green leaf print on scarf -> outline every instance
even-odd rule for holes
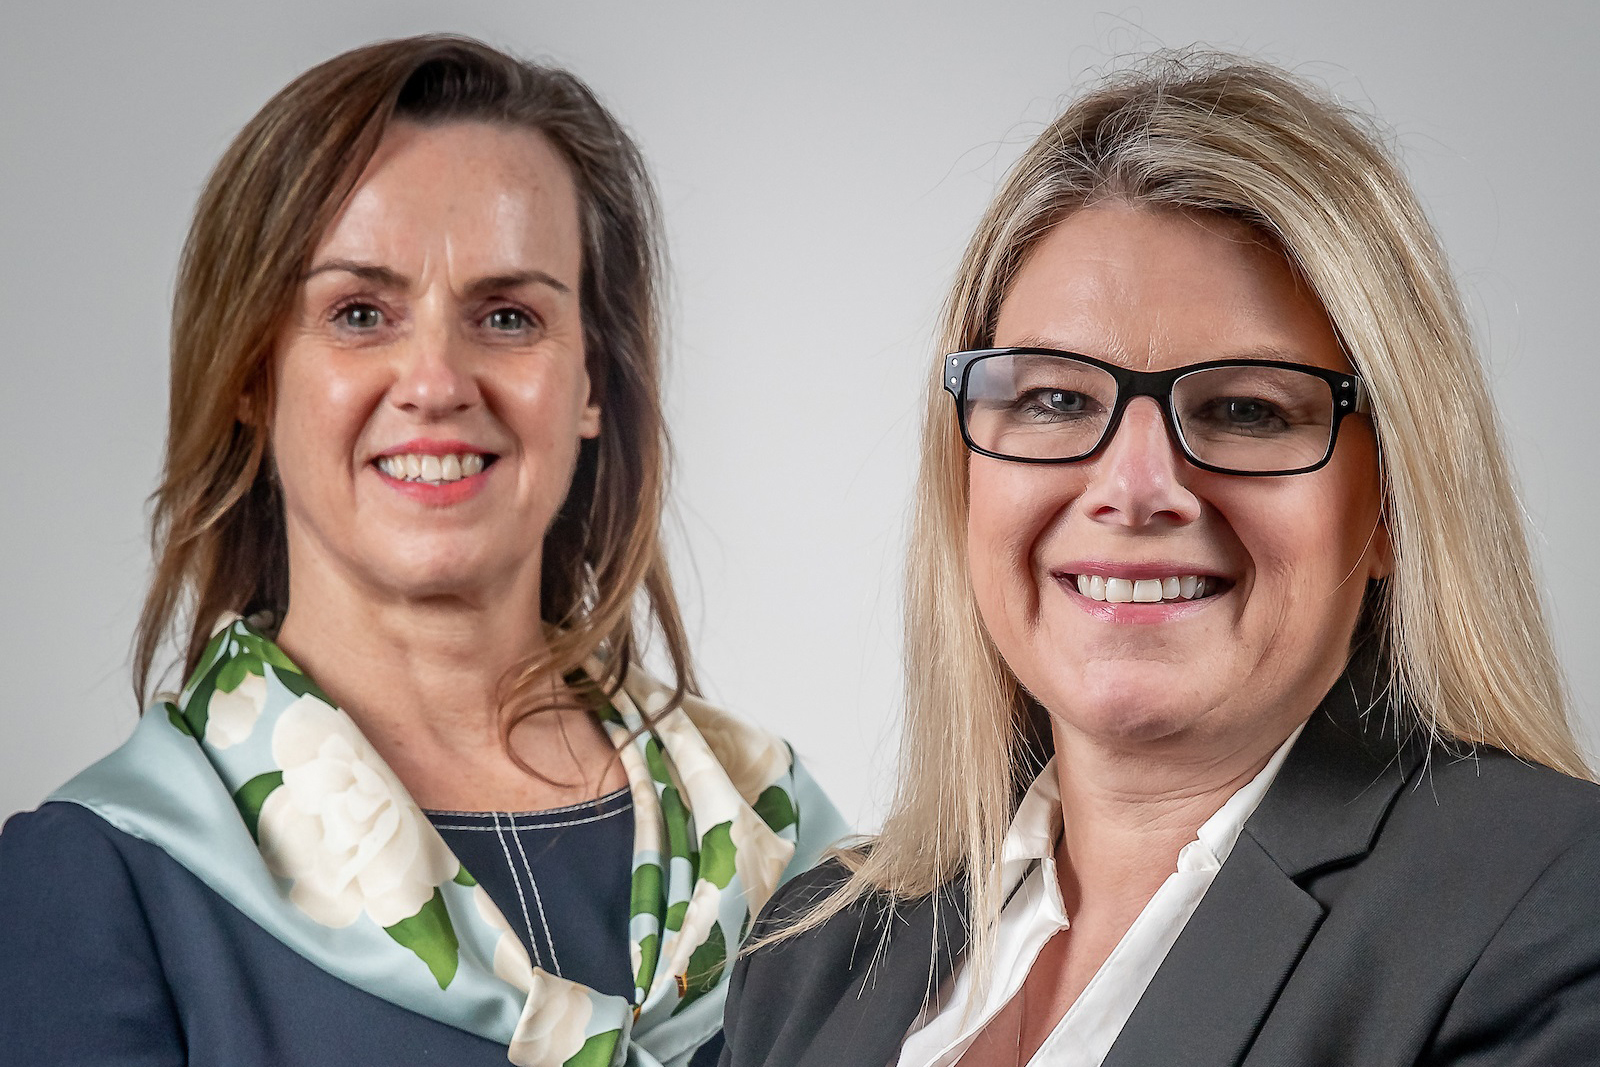
[[[662,868],[658,863],[642,862],[633,871],[630,911],[630,915],[645,914],[657,914],[664,908],[666,898]]]
[[[797,823],[797,817],[792,800],[788,792],[780,786],[775,785],[766,789],[753,805],[753,809],[773,831],[779,832]]]
[[[716,825],[703,837],[699,875],[720,889],[726,889],[736,872],[735,857],[737,849],[731,837],[732,823],[729,821]]]
[[[645,738],[644,751],[651,776],[658,784],[669,787],[674,785],[674,781],[659,743],[654,735]]]
[[[660,799],[661,811],[667,834],[668,847],[670,855],[692,858],[692,845],[689,833],[689,813],[676,788],[669,785],[662,789]]]
[[[259,656],[248,651],[244,651],[223,663],[215,678],[215,690],[223,692],[234,692],[248,675],[264,676],[264,668]]]
[[[589,1037],[580,1051],[565,1061],[563,1067],[609,1067],[615,1054],[617,1044],[621,1037],[621,1030],[612,1030]]]
[[[476,880],[463,865],[458,871],[453,880],[457,884],[469,887],[473,887],[478,885]]]
[[[248,781],[235,792],[234,800],[239,809],[252,838],[259,844],[259,823],[261,810],[268,796],[274,790],[283,784],[284,775],[280,770],[257,775]]]
[[[193,733],[187,721],[175,704],[167,702],[162,705],[165,709],[169,720],[173,726],[183,733],[193,737]]]
[[[721,926],[713,923],[707,939],[692,953],[684,976],[686,985],[680,1003],[674,1008],[673,1015],[677,1014],[694,1001],[717,987],[726,961],[726,946]]]
[[[447,988],[454,977],[459,963],[459,943],[440,892],[436,888],[433,895],[415,915],[385,928],[386,932],[397,942],[412,951],[427,965],[441,989]]]
[[[656,934],[650,934],[643,937],[638,943],[640,965],[634,980],[636,990],[647,992],[649,983],[658,964],[660,947],[660,937]]]
[[[272,664],[276,669],[292,671],[298,674],[304,673],[276,644],[251,631],[245,631],[238,638],[242,646],[263,661]]]
[[[337,706],[310,678],[292,667],[275,670],[277,678],[284,687],[297,696],[312,696],[332,706]]]
[[[204,738],[209,716],[209,702],[215,690],[218,677],[227,664],[227,659],[223,658],[216,662],[197,679],[183,706],[183,717],[188,725],[188,733],[197,738]]]

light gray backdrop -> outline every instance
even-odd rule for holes
[[[898,576],[920,398],[936,309],[965,239],[999,175],[1075,84],[1139,51],[1200,41],[1251,51],[1310,75],[1386,120],[1456,263],[1482,336],[1536,533],[1552,615],[1589,738],[1600,732],[1600,581],[1593,557],[1596,504],[1596,277],[1600,8],[1590,3],[1166,0],[1120,5],[1086,2],[710,4],[333,2],[76,4],[6,0],[0,18],[0,445],[6,469],[0,524],[0,815],[36,804],[52,787],[126,736],[136,719],[127,681],[127,648],[146,576],[144,502],[155,481],[164,422],[167,309],[177,254],[200,183],[232,134],[286,80],[337,51],[381,37],[450,29],[569,66],[590,81],[640,139],[663,192],[676,277],[670,410],[678,448],[676,557],[704,677],[714,698],[788,735],[848,812],[871,826],[887,800],[898,696]]]

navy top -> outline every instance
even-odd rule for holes
[[[527,948],[534,966],[608,994],[631,999],[634,988],[628,941],[633,850],[633,809],[630,789],[624,787],[601,798],[566,807],[531,813],[425,812],[454,854],[490,896]]]
[[[79,804],[56,802],[11,817],[0,836],[0,1062],[43,1067],[296,1067],[300,1065],[506,1067],[504,1046],[398,1006],[343,982],[283,945],[155,845],[125,834]],[[576,809],[517,816],[433,814],[451,847],[513,925],[567,975],[608,992],[631,993],[626,935],[632,846],[631,806],[626,795],[614,794]],[[693,1066],[715,1063],[723,1045],[719,1034],[696,1053]]]

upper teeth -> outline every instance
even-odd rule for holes
[[[436,484],[456,481],[480,473],[484,467],[484,455],[474,453],[442,455],[397,454],[380,457],[376,464],[385,473],[398,480],[427,482]]]
[[[1136,580],[1096,575],[1078,574],[1075,579],[1079,593],[1098,601],[1114,603],[1157,603],[1164,600],[1195,599],[1205,597],[1215,591],[1217,580],[1209,577],[1192,575]]]

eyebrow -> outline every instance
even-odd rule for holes
[[[348,273],[380,287],[402,289],[408,287],[410,280],[403,275],[387,267],[347,259],[336,259],[322,262],[310,269],[303,277],[303,282],[323,273],[336,272]],[[530,284],[544,285],[562,294],[569,294],[572,290],[569,286],[542,270],[530,269],[483,277],[476,280],[467,287],[467,297],[474,298],[496,290],[510,289]]]
[[[1269,344],[1249,346],[1233,351],[1205,356],[1204,362],[1221,359],[1254,359],[1292,363],[1307,363],[1303,353]],[[1038,348],[1061,352],[1078,352],[1086,355],[1090,354],[1071,347],[1064,347],[1057,341],[1038,335],[1028,335],[1018,340],[1015,344],[1007,347],[1024,348]]]
[[[477,280],[467,287],[467,295],[472,296],[481,296],[496,290],[510,289],[532,284],[547,286],[562,294],[570,294],[570,287],[546,272],[535,269],[527,270],[485,277]]]

